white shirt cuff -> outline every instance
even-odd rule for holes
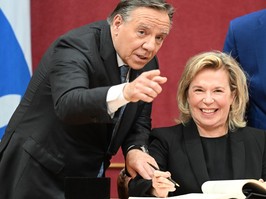
[[[111,87],[108,91],[106,100],[107,104],[108,113],[112,118],[113,116],[113,115],[119,108],[128,103],[130,103],[124,97],[123,92],[124,86],[128,83],[124,83],[122,84],[116,85]]]

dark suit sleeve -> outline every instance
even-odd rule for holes
[[[70,42],[69,40],[60,40],[51,56],[52,58],[50,62],[51,65],[50,78],[51,87],[55,110],[58,117],[64,122],[74,124],[99,123],[109,122],[111,119],[107,112],[106,98],[107,92],[110,87],[106,83],[104,79],[109,79],[104,77],[106,73],[100,63],[96,65],[91,63],[91,61],[80,48],[81,44],[77,41]],[[98,79],[103,79],[102,83],[98,81],[95,87],[94,84],[96,81],[98,75]],[[97,56],[96,52],[94,56]],[[93,45],[92,41],[90,44]]]
[[[141,177],[142,176],[137,176],[133,179],[131,179],[128,185],[129,186],[128,193],[129,196],[138,197],[144,197],[153,196],[150,194],[150,190],[152,186],[152,181],[150,180],[146,180]]]

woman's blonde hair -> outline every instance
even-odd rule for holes
[[[187,100],[188,94],[188,90],[191,83],[195,76],[202,70],[207,68],[216,70],[223,69],[227,71],[229,76],[229,81],[230,89],[235,95],[234,99],[229,112],[228,121],[229,128],[232,132],[237,128],[246,126],[245,116],[246,106],[249,100],[248,96],[247,79],[245,74],[236,60],[229,55],[225,53],[218,51],[210,51],[201,53],[194,56],[189,59],[186,65],[178,85],[177,99],[178,107],[180,112],[180,116],[179,120],[184,124],[188,122],[192,117],[190,112],[189,105]]]

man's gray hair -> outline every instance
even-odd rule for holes
[[[131,11],[132,11],[137,8],[143,7],[150,8],[158,10],[167,12],[171,23],[172,25],[172,21],[174,12],[174,7],[166,2],[165,0],[121,0],[112,13],[108,16],[107,20],[110,25],[113,21],[114,17],[118,14],[120,14],[125,21],[129,16]]]

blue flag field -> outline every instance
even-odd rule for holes
[[[0,0],[0,140],[2,136],[10,118],[18,105],[25,91],[30,79],[31,75],[31,54],[30,31],[30,4],[29,0]]]

